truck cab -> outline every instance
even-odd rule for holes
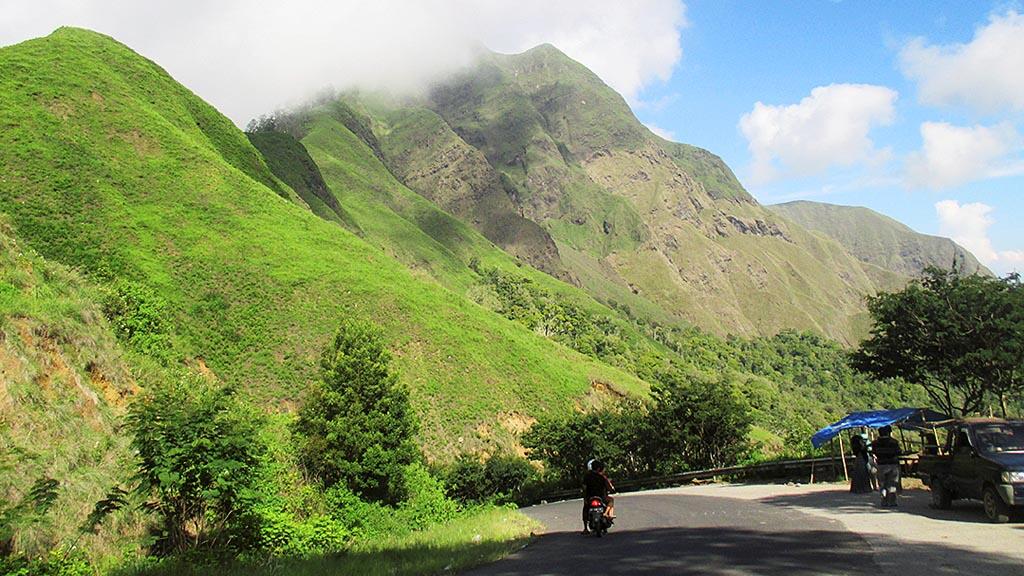
[[[985,418],[958,420],[949,426],[944,450],[938,454],[922,456],[919,463],[919,473],[932,492],[932,506],[947,510],[955,499],[974,499],[983,501],[986,516],[993,522],[1008,522],[1013,515],[1024,511],[1024,420],[1008,420]]]

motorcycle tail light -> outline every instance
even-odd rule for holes
[[[599,507],[603,505],[602,501],[598,499],[592,499],[590,502],[590,506],[593,507]]]

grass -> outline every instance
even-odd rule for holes
[[[118,537],[81,536],[77,529],[91,510],[92,504],[128,475],[130,454],[125,436],[117,433],[118,420],[132,391],[161,374],[161,368],[121,348],[97,304],[99,292],[72,270],[46,261],[15,240],[4,218],[0,218],[0,439],[0,508],[20,500],[34,481],[43,477],[59,480],[58,498],[49,515],[39,522],[15,522],[15,548],[30,554],[42,553],[57,544],[75,541],[88,548],[93,558],[119,554],[124,546],[131,547],[129,536],[140,529],[138,513],[117,513],[113,521]]]
[[[271,576],[281,575],[294,576],[314,575],[393,576],[456,573],[469,568],[494,561],[526,545],[539,524],[516,511],[505,509],[487,509],[429,529],[402,536],[357,544],[344,555],[329,557],[284,558],[255,563],[239,563],[215,567],[174,562],[152,568],[125,569],[114,573],[120,576],[202,575],[214,570],[220,575]]]
[[[268,407],[291,407],[314,377],[319,353],[344,314],[370,319],[383,328],[423,425],[422,446],[432,458],[447,458],[459,451],[512,446],[515,427],[497,425],[486,439],[477,433],[478,425],[500,423],[503,418],[571,410],[600,381],[626,393],[643,393],[647,386],[630,375],[572,352],[467,300],[462,294],[476,281],[466,264],[473,256],[515,267],[515,262],[471,228],[382,174],[379,160],[341,124],[324,124],[305,139],[327,182],[370,242],[309,212],[290,188],[275,177],[241,131],[153,64],[106,37],[81,30],[62,29],[50,36],[0,50],[5,75],[0,88],[0,122],[10,143],[0,148],[0,210],[9,214],[17,236],[47,259],[77,267],[98,282],[121,277],[147,284],[166,301],[177,352],[187,363],[201,360],[220,378]]]
[[[246,134],[250,141],[260,152],[273,173],[296,192],[309,207],[312,212],[327,220],[335,222],[353,232],[359,234],[359,229],[352,218],[338,204],[334,195],[323,180],[319,170],[302,145],[289,134],[278,132],[257,132]]]

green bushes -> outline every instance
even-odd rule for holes
[[[628,404],[614,408],[540,421],[524,435],[523,442],[532,456],[542,460],[564,485],[574,485],[582,474],[584,463],[592,457],[604,460],[613,474],[620,478],[635,478],[731,465],[743,458],[749,449],[747,439],[752,420],[749,406],[734,384],[726,380],[689,370],[662,370],[653,389],[654,405]]]
[[[442,472],[448,495],[459,501],[469,503],[483,503],[487,502],[499,504],[514,502],[523,502],[526,490],[537,478],[537,471],[525,458],[499,454],[483,460],[476,456],[464,453]]]
[[[643,423],[646,432],[636,448],[649,467],[664,475],[690,469],[711,469],[736,464],[748,451],[747,437],[752,423],[750,408],[736,385],[725,375],[714,376],[694,371],[669,370],[660,375],[659,383],[652,390],[655,403]]]
[[[342,325],[333,342],[324,353],[321,363],[321,380],[301,408],[295,429],[301,439],[300,460],[305,467],[328,487],[341,483],[368,500],[392,504],[400,502],[405,495],[403,468],[417,459],[418,451],[413,439],[417,426],[409,406],[408,393],[390,369],[391,358],[378,333],[368,325],[347,320]]]
[[[103,304],[104,313],[110,321],[118,337],[131,348],[144,354],[166,361],[166,356],[170,349],[170,342],[166,315],[167,303],[153,290],[144,284],[128,281],[118,281],[109,289]]]
[[[54,549],[47,556],[35,559],[28,559],[23,557],[5,558],[0,555],[0,575],[5,576],[94,576],[95,571],[81,555],[70,550]]]
[[[155,549],[164,553],[180,552],[190,548],[227,546],[244,548],[253,536],[246,533],[243,508],[253,496],[258,467],[265,449],[259,437],[261,417],[236,399],[229,388],[211,386],[199,377],[193,376],[155,387],[141,394],[131,405],[127,419],[127,429],[133,435],[132,446],[138,454],[137,480],[139,492],[150,499],[146,507],[160,516],[160,527]]]

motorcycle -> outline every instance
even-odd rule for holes
[[[606,505],[603,499],[599,497],[591,497],[588,503],[587,518],[587,528],[598,537],[602,536],[612,524],[612,520],[605,515]]]

